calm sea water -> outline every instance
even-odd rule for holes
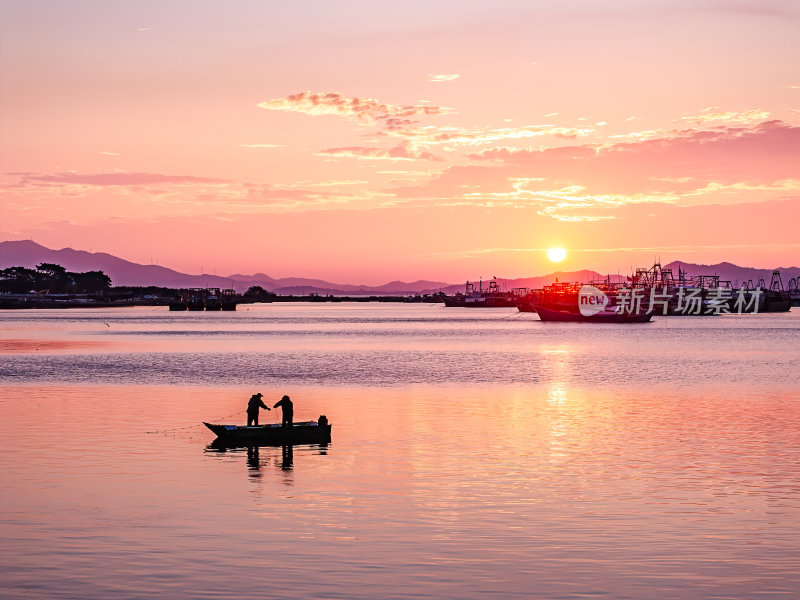
[[[0,598],[329,598],[334,599],[609,598],[799,598],[800,590],[800,309],[787,314],[658,319],[642,325],[554,324],[508,309],[447,309],[440,305],[328,304],[242,305],[236,313],[170,313],[164,308],[0,312],[0,415],[5,437],[0,464]],[[258,390],[271,405],[287,392],[294,399],[296,421],[326,414],[334,426],[331,445],[216,451],[201,421],[242,422],[247,398]],[[262,422],[276,421],[276,412],[262,414]]]

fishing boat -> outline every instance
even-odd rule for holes
[[[474,284],[468,281],[465,286],[465,292],[456,294],[452,296],[444,296],[443,301],[446,307],[488,308],[512,307],[516,306],[516,295],[512,292],[508,292],[500,291],[499,284],[495,278],[489,282],[488,290],[484,290],[481,279],[478,290],[475,290]]]
[[[262,445],[318,444],[330,442],[332,425],[322,416],[316,421],[295,422],[291,427],[284,427],[279,424],[271,424],[255,426],[203,423],[208,428],[218,436],[215,442],[231,446]]]
[[[183,297],[179,297],[173,299],[169,301],[168,305],[169,311],[184,311],[188,310],[188,305],[184,302]]]
[[[643,323],[651,320],[652,311],[646,310],[642,303],[626,306],[617,289],[607,286],[584,285],[572,283],[555,283],[544,288],[537,294],[530,296],[531,312],[537,312],[541,321],[613,323]]]
[[[550,308],[540,305],[534,305],[535,311],[539,316],[540,320],[545,321],[574,322],[617,323],[643,323],[651,320],[652,314],[648,313],[632,314],[623,314],[612,310],[599,312],[592,315],[586,315],[568,310],[562,310]]]

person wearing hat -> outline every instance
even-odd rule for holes
[[[263,408],[267,410],[272,410],[262,402],[262,393],[256,393],[249,399],[247,410],[247,426],[252,426],[250,425],[258,426],[259,409]]]
[[[274,405],[273,408],[277,408],[279,405],[282,409],[282,427],[292,427],[293,421],[293,404],[288,395],[284,395],[281,400]]]

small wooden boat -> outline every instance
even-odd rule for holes
[[[320,444],[329,443],[331,439],[331,425],[325,418],[318,421],[295,422],[292,427],[284,427],[279,424],[271,424],[256,426],[203,423],[218,436],[215,442],[229,446],[264,445],[276,445],[274,446],[305,444]]]

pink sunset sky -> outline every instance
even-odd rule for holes
[[[46,246],[108,252],[135,262],[156,263],[190,273],[264,273],[370,284],[420,279],[456,282],[481,276],[522,277],[551,272],[546,249],[563,246],[569,255],[557,268],[618,272],[660,261],[729,262],[762,268],[800,264],[800,4],[794,1],[708,0],[411,1],[117,2],[4,0],[0,5],[0,173],[3,197],[0,240],[31,239]]]

